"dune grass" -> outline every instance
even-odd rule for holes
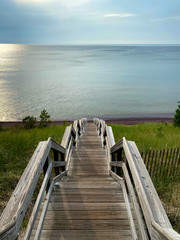
[[[116,142],[120,140],[123,136],[128,140],[135,141],[140,153],[143,152],[148,151],[152,149],[154,150],[172,148],[180,148],[180,128],[176,127],[169,123],[143,123],[145,124],[140,124],[128,126],[116,124],[111,124]],[[170,177],[165,177],[154,182],[157,191],[168,216],[174,229],[180,233],[180,180],[179,175],[174,178]]]
[[[115,124],[110,124],[112,127],[115,139],[116,142],[122,138],[122,137],[126,137],[127,140],[135,141],[138,148],[140,152],[148,151],[151,149],[163,149],[180,147],[180,128],[176,127],[175,127],[170,123],[143,123],[145,124],[140,124],[127,126],[123,125]]]
[[[65,130],[66,125],[62,125],[58,126],[49,126],[45,128],[40,128],[30,129],[26,130],[21,127],[16,126],[14,127],[1,127],[0,132],[0,191],[0,214],[3,209],[6,202],[12,193],[16,186],[25,168],[31,157],[39,142],[40,141],[44,141],[51,137],[55,140],[60,143]]]

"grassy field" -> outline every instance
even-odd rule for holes
[[[115,124],[110,124],[110,126],[112,126],[115,139],[116,142],[122,138],[122,137],[126,137],[127,140],[135,141],[138,148],[140,152],[148,151],[151,149],[160,149],[173,148],[180,147],[180,128],[174,127],[172,124],[168,123],[145,123],[143,124],[132,125],[128,126]]]
[[[115,124],[111,124],[116,142],[120,140],[122,137],[126,137],[127,140],[135,141],[137,145],[140,152],[148,151],[151,149],[158,150],[156,149],[179,148],[180,146],[180,128],[175,127],[169,123],[143,123],[145,124],[140,124],[128,126]],[[175,230],[180,233],[180,181],[179,177],[174,179],[170,178],[163,178],[166,180],[156,181],[155,186],[158,193],[165,209],[172,224]]]
[[[0,129],[0,184],[0,214],[5,205],[7,200],[10,196],[22,174],[34,151],[39,141],[43,141],[48,139],[48,137],[52,137],[55,140],[60,143],[66,126],[51,126],[44,128],[38,128],[26,130],[22,128],[18,127],[8,127]]]

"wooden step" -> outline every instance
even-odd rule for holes
[[[53,202],[65,201],[73,203],[74,202],[80,202],[80,203],[85,201],[90,203],[91,202],[101,203],[108,202],[123,202],[124,200],[124,196],[121,194],[118,195],[118,194],[112,196],[109,194],[88,194],[90,195],[82,194],[78,194],[78,191],[77,194],[63,194],[63,195],[59,193],[60,194],[52,194],[50,201]]]
[[[51,220],[64,220],[62,219],[68,220],[72,219],[73,220],[87,220],[85,219],[92,220],[101,219],[108,220],[113,219],[111,220],[122,219],[127,219],[127,212],[125,211],[117,211],[119,210],[113,211],[105,211],[107,210],[101,211],[91,211],[85,210],[87,211],[55,211],[57,212],[52,211],[48,211],[46,215],[46,219]],[[38,214],[37,219],[41,218],[40,217],[40,214]]]
[[[97,193],[100,194],[110,194],[113,198],[113,195],[119,194],[121,193],[122,195],[122,190],[119,188],[98,188],[98,191],[97,188],[77,188],[79,189],[75,188],[66,188],[60,187],[62,188],[57,188],[57,186],[55,186],[55,189],[53,193],[55,196],[56,192],[58,195],[59,193],[62,194],[77,194],[78,191],[78,194],[84,194],[89,195]]]
[[[126,230],[130,230],[130,227],[129,222],[127,219],[109,220],[103,220],[99,219],[91,220],[85,220],[87,221],[81,220],[58,220],[54,221],[54,220],[45,219],[43,226],[43,229],[46,230],[90,230],[97,231],[95,230],[102,231],[108,230],[110,231],[119,229]],[[35,223],[35,228],[37,227],[37,223]]]
[[[65,182],[63,181],[68,182],[89,182],[93,183],[96,182],[94,183],[98,182],[105,183],[114,182],[114,180],[110,177],[109,176],[105,177],[95,177],[97,176],[93,177],[84,177],[72,176],[68,176],[66,177],[61,181]]]
[[[132,240],[131,230],[121,230],[117,229],[117,230],[112,232],[112,231],[105,230],[107,231],[96,231],[78,230],[74,231],[56,230],[53,231],[49,230],[42,230],[41,239],[41,240],[45,240],[49,239],[54,240],[123,240]],[[35,232],[34,230],[32,236],[31,240],[33,239]]]
[[[121,210],[125,211],[126,210],[126,206],[125,203],[89,203],[85,202],[81,204],[79,203],[60,202],[50,203],[52,202],[50,202],[48,209],[52,211],[52,210],[56,211],[57,210],[80,211],[84,210],[83,211],[89,210],[87,211],[95,211],[97,210],[102,211],[106,210],[110,211]]]

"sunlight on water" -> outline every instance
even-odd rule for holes
[[[19,120],[28,115],[32,115],[38,118],[41,110],[45,108],[51,115],[53,119],[73,119],[85,116],[91,118],[95,116],[105,118],[131,116],[142,115],[140,116],[159,115],[172,115],[176,108],[176,103],[180,98],[180,83],[179,79],[180,73],[180,46],[83,46],[38,46],[24,45],[0,44],[0,121],[8,121]]]

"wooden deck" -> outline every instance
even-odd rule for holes
[[[125,240],[132,239],[132,233],[122,189],[119,183],[114,180],[109,174],[108,166],[108,162],[106,158],[106,153],[102,145],[100,137],[98,135],[94,124],[88,123],[85,128],[85,132],[78,142],[77,148],[73,151],[68,174],[61,182],[55,185],[54,190],[51,196],[50,201],[43,226],[40,240],[41,239],[74,239],[84,239],[88,240],[101,239],[105,240],[114,239],[123,239]],[[40,214],[39,214],[36,221],[34,229],[32,233],[31,239],[34,239],[34,233],[38,223]]]

